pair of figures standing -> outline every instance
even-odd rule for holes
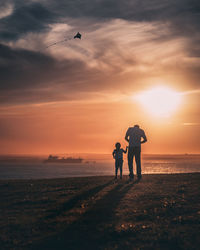
[[[129,175],[130,179],[134,179],[133,166],[133,158],[135,157],[136,166],[138,179],[141,179],[142,176],[141,171],[141,144],[145,143],[147,140],[144,130],[143,130],[138,126],[140,125],[134,125],[134,127],[130,127],[127,131],[125,136],[125,140],[129,143],[129,147],[128,145],[125,150],[121,148],[121,145],[118,141],[115,145],[116,148],[115,148],[113,152],[113,157],[115,160],[115,178],[117,178],[118,169],[120,169],[120,178],[122,178],[123,156],[123,153],[127,153],[127,148],[128,150],[128,159]]]

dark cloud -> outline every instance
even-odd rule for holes
[[[9,16],[2,19],[0,23],[0,39],[5,40],[10,40],[19,38],[22,35],[29,32],[41,32],[48,28],[47,24],[59,22],[64,18],[93,18],[103,20],[117,18],[134,21],[144,22],[159,21],[166,22],[166,21],[170,22],[174,25],[176,32],[182,35],[189,32],[193,32],[199,27],[200,15],[200,4],[198,0],[161,0],[163,1],[155,0],[126,0],[122,1],[110,0],[93,0],[81,1],[77,0],[69,1],[62,0],[58,1],[45,1],[35,2],[17,1],[13,1],[15,7],[14,12]]]
[[[107,0],[81,1],[77,0],[71,1],[66,1],[62,0],[58,2],[52,1],[47,1],[48,8],[54,9],[57,14],[61,16],[81,17],[116,18],[120,18],[128,20],[145,21],[151,21],[167,19],[188,13],[194,14],[199,12],[200,8],[199,4],[197,0],[161,0],[163,1],[155,0],[127,0],[121,1],[111,0]]]
[[[54,17],[53,13],[46,8],[41,4],[36,2],[37,3],[28,3],[30,4],[25,3],[24,5],[18,7],[16,6],[13,13],[10,15],[2,19],[0,23],[0,39],[5,41],[8,40],[14,40],[29,32],[39,32],[43,31],[48,28],[47,27],[48,24],[53,22],[54,21]]]
[[[44,80],[44,77],[47,72],[52,72],[51,70],[54,68],[56,63],[54,59],[48,56],[43,54],[30,51],[21,49],[12,49],[4,45],[0,45],[0,53],[1,57],[0,66],[1,81],[0,88],[1,90],[12,89],[20,89],[25,87],[30,89],[33,85],[37,85]],[[37,77],[39,74],[40,78]]]
[[[38,102],[55,101],[60,99],[65,100],[69,98],[77,99],[77,97],[73,94],[77,92],[91,91],[101,89],[102,85],[98,85],[97,82],[102,80],[102,72],[95,69],[88,68],[86,64],[77,60],[66,60],[58,61],[52,57],[41,53],[19,49],[12,49],[4,45],[0,45],[0,53],[1,57],[0,64],[0,73],[1,77],[0,88],[1,92],[0,101],[2,103],[16,103],[31,102],[35,103]],[[104,81],[105,85],[106,81]]]

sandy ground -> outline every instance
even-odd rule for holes
[[[172,175],[144,175],[141,181],[129,182],[127,175],[121,180],[114,181],[112,177],[100,177],[74,178],[43,180],[26,180],[0,181],[1,204],[0,209],[0,249],[105,249],[199,249],[200,245],[200,174],[176,174]]]

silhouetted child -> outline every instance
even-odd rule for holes
[[[114,150],[112,154],[114,159],[115,159],[115,179],[117,179],[118,169],[120,169],[120,179],[122,179],[122,175],[123,159],[123,153],[127,153],[127,148],[129,147],[126,147],[126,150],[125,150],[121,148],[121,145],[118,141],[115,145],[116,148]]]

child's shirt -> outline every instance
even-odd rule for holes
[[[115,148],[113,152],[113,153],[115,160],[121,159],[122,161],[123,159],[123,153],[125,153],[125,152],[121,147],[118,152]]]

